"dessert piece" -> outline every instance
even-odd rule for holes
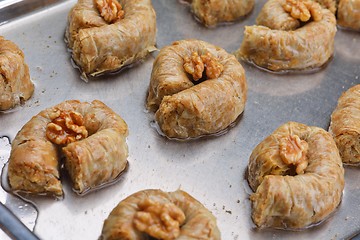
[[[24,61],[24,55],[22,51],[12,42],[3,38],[4,37],[0,36],[0,110],[7,110],[14,107],[24,101],[29,99],[32,95],[34,91],[34,86],[30,79],[29,70],[28,66]]]
[[[360,84],[352,87],[342,94],[338,101],[338,104],[331,116],[331,121],[329,131],[332,135],[336,143],[340,153],[340,155],[344,164],[357,165],[360,163],[360,140],[359,142],[360,134]]]
[[[156,26],[156,15],[150,0],[78,0],[77,4],[73,7],[69,14],[68,19],[69,23],[66,32],[66,37],[69,47],[72,51],[72,57],[75,62],[81,69],[84,75],[88,75],[95,76],[101,73],[108,72],[112,72],[143,58],[151,51],[155,50]]]
[[[344,184],[344,171],[339,153],[335,143],[330,134],[321,128],[308,126],[294,122],[288,122],[277,129],[254,149],[250,157],[248,168],[248,182],[254,193],[250,197],[252,204],[252,219],[258,227],[291,228],[300,229],[319,223],[331,214],[338,206],[341,201]]]
[[[127,239],[135,240],[152,239],[203,239],[216,240],[221,239],[219,230],[216,223],[216,219],[209,210],[206,209],[202,204],[185,192],[180,190],[168,193],[160,190],[143,190],[131,195],[119,203],[112,211],[104,223],[100,239],[104,240]]]
[[[218,47],[203,41],[197,40],[182,40],[165,47],[160,51],[153,65],[147,102],[147,108],[155,112],[155,116],[156,120],[164,134],[171,138],[183,138],[196,137],[204,135],[216,133],[226,128],[237,119],[244,109],[247,93],[247,87],[244,70],[240,64],[233,55],[229,54],[224,50]]]
[[[337,20],[338,25],[342,26],[343,27],[355,30],[360,31],[360,0],[340,0],[338,5]]]
[[[312,0],[318,3],[324,8],[328,9],[329,10],[334,14],[336,13],[337,7],[337,1],[335,0]]]
[[[304,1],[298,0],[269,0],[262,9],[257,19],[257,25],[245,27],[244,38],[242,44],[235,54],[239,58],[253,63],[261,67],[272,71],[299,70],[318,68],[327,63],[332,56],[334,51],[334,39],[336,32],[336,20],[334,14],[327,9],[323,8],[316,2],[309,0]]]
[[[205,25],[210,27],[222,22],[230,22],[234,21],[247,14],[253,9],[255,1],[253,0],[210,0],[206,1],[200,0],[187,0],[187,2],[190,2],[192,10],[196,17]]]
[[[81,193],[114,180],[126,168],[128,152],[126,141],[128,130],[125,121],[103,103],[97,100],[90,103],[73,100],[69,100],[42,111],[25,124],[13,140],[11,154],[9,160],[8,176],[10,185],[13,190],[19,190],[34,193],[45,193],[59,196],[63,194],[59,175],[60,157],[60,150],[65,157],[65,166],[73,182],[74,190]]]

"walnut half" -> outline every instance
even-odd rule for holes
[[[280,156],[283,162],[288,165],[292,164],[292,165],[296,166],[296,173],[299,174],[303,174],[305,169],[308,165],[307,153],[308,151],[308,144],[306,141],[302,140],[296,135],[291,135],[286,138],[281,139],[280,142]]]
[[[185,57],[184,60],[184,65],[183,65],[186,72],[192,75],[194,81],[197,81],[202,78],[202,77],[204,70],[206,71],[206,75],[208,79],[218,78],[223,71],[224,68],[222,64],[212,55],[209,52],[200,56],[199,56],[197,52],[193,52],[190,57]]]
[[[105,21],[109,23],[113,23],[123,18],[124,16],[124,10],[123,12],[122,7],[120,4],[117,0],[96,0],[96,4],[97,8],[100,13],[100,14],[104,19]]]
[[[66,112],[58,109],[53,112],[50,115],[51,122],[47,126],[46,131],[46,135],[49,140],[54,143],[60,145],[68,144],[85,138],[88,136],[88,132],[85,127],[83,117],[81,114],[74,111]]]
[[[133,221],[136,228],[140,231],[146,233],[152,237],[157,239],[170,240],[176,239],[180,234],[180,226],[185,222],[185,216],[182,210],[172,203],[162,203],[149,199],[145,199],[139,203],[139,211],[135,215]]]
[[[305,22],[309,21],[311,17],[315,21],[319,21],[323,18],[322,12],[322,8],[318,3],[311,0],[286,0],[284,5],[283,3],[283,9],[290,14],[293,18],[298,19],[303,22]]]

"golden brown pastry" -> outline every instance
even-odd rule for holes
[[[254,149],[250,157],[248,169],[248,178],[249,184],[255,193],[250,196],[252,204],[252,218],[255,224],[259,227],[292,228],[304,228],[322,221],[337,208],[341,200],[344,187],[344,171],[339,153],[335,143],[331,135],[323,129],[316,127],[311,127],[295,122],[288,122],[277,129]]]
[[[34,90],[34,86],[30,79],[29,69],[27,65],[24,61],[24,55],[22,51],[12,42],[3,38],[4,37],[0,36],[0,110],[6,110],[12,108],[22,102],[29,99],[32,95]]]
[[[244,38],[239,50],[235,53],[237,57],[253,63],[261,67],[274,71],[311,69],[320,67],[327,63],[332,56],[334,51],[334,39],[336,32],[336,20],[334,14],[327,9],[322,8],[318,3],[310,0],[303,1],[299,0],[269,0],[262,9],[257,19],[257,25],[245,27]]]
[[[195,137],[218,132],[229,126],[244,110],[247,93],[247,87],[244,70],[240,64],[233,55],[229,54],[224,50],[218,47],[203,41],[197,40],[184,40],[175,42],[171,45],[163,48],[159,53],[153,65],[147,102],[148,109],[156,111],[155,118],[161,129],[169,138],[184,138]]]
[[[75,62],[82,70],[83,74],[94,76],[101,73],[111,71],[115,71],[138,60],[142,59],[151,51],[155,50],[156,28],[156,15],[150,0],[111,0],[78,0],[77,4],[71,10],[68,17],[69,24],[66,33],[69,48],[72,50],[72,57]]]
[[[157,239],[169,240],[172,239],[198,239],[217,240],[221,239],[220,233],[216,223],[216,219],[209,210],[206,209],[202,204],[185,192],[180,190],[168,193],[160,190],[143,190],[131,195],[117,205],[112,211],[104,223],[100,239],[105,240],[112,240],[129,239],[134,240]]]
[[[352,165],[360,163],[360,143],[359,139],[360,135],[360,84],[352,87],[342,94],[338,101],[338,104],[331,116],[331,121],[329,131],[333,136],[339,150],[343,163]]]
[[[329,10],[334,14],[336,13],[337,8],[337,4],[336,0],[312,0],[319,3],[323,8],[327,8]]]
[[[9,160],[8,176],[10,185],[13,190],[20,190],[35,193],[45,193],[59,196],[63,195],[61,183],[59,179],[60,149],[65,158],[65,165],[73,182],[73,189],[80,193],[114,180],[126,168],[128,152],[126,141],[128,129],[124,120],[103,103],[97,100],[90,103],[73,100],[69,100],[42,111],[25,124],[13,140],[11,154]]]
[[[338,7],[338,10],[337,15],[338,19],[337,23],[341,26],[347,28],[355,30],[360,31],[360,0],[340,0]]]
[[[196,17],[205,25],[210,27],[222,22],[231,22],[236,20],[246,15],[253,9],[255,1],[253,0],[206,0],[208,1],[200,0],[187,0],[191,5],[192,10]]]

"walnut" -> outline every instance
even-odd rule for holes
[[[139,231],[144,232],[154,238],[159,239],[168,240],[177,238],[180,234],[180,226],[185,222],[185,216],[182,210],[172,203],[160,203],[148,198],[140,202],[138,206],[140,211],[136,212],[134,217],[133,222],[135,226]]]
[[[120,19],[122,19],[124,16],[124,10],[123,12],[122,7],[120,4],[117,0],[96,0],[96,2],[97,8],[100,13],[100,14],[104,19],[105,21],[109,23],[113,23]]]
[[[291,164],[296,166],[296,173],[299,174],[303,174],[305,169],[308,165],[307,153],[308,151],[308,144],[306,141],[302,140],[296,135],[292,135],[285,138],[283,138],[280,142],[280,156],[282,160],[284,163],[289,165]]]
[[[67,112],[57,109],[49,114],[51,121],[47,126],[46,131],[46,135],[49,140],[55,144],[62,145],[77,141],[85,138],[89,135],[84,125],[83,115],[74,111]]]
[[[211,79],[219,77],[223,70],[224,69],[222,64],[220,64],[216,58],[209,53],[206,54],[201,56],[201,58],[204,63],[206,67],[206,74],[209,79]]]
[[[191,74],[195,82],[196,81],[200,79],[201,79],[203,74],[204,70],[206,71],[206,75],[208,79],[211,79],[219,77],[223,70],[223,65],[219,63],[218,59],[217,59],[212,55],[209,52],[200,56],[199,56],[197,52],[193,52],[190,57],[185,57],[184,60],[184,68],[187,73]]]
[[[187,73],[191,74],[195,82],[201,78],[205,67],[203,62],[201,58],[196,51],[191,54],[191,57],[185,57],[184,62],[184,68]]]
[[[319,21],[321,20],[323,16],[322,12],[322,8],[318,3],[311,0],[286,0],[284,4],[283,5],[283,9],[290,14],[293,18],[301,20],[302,22],[306,22],[310,20],[311,16],[314,21]]]

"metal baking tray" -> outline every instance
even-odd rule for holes
[[[34,115],[44,109],[69,99],[77,99],[84,101],[101,100],[124,118],[128,124],[130,134],[127,140],[129,147],[129,169],[116,184],[81,197],[72,192],[69,181],[63,178],[65,197],[61,200],[42,197],[32,199],[38,212],[34,232],[42,239],[98,239],[103,223],[112,209],[125,197],[139,190],[153,188],[171,191],[181,188],[203,203],[216,216],[223,239],[287,239],[291,237],[298,239],[348,239],[360,230],[360,169],[346,167],[345,174],[346,183],[342,203],[334,214],[320,225],[303,231],[257,230],[251,220],[250,191],[244,176],[249,157],[254,147],[280,125],[288,121],[295,121],[328,129],[331,114],[341,93],[360,81],[360,33],[339,29],[336,36],[334,57],[320,72],[309,74],[273,74],[244,63],[248,86],[248,98],[245,110],[239,122],[224,135],[183,142],[165,139],[152,126],[153,116],[144,109],[153,61],[156,53],[148,57],[141,63],[114,75],[105,76],[85,82],[81,80],[79,71],[72,66],[69,53],[64,40],[64,34],[67,23],[67,14],[76,1],[71,0],[60,2],[14,19],[0,26],[0,34],[13,41],[23,50],[36,88],[33,96],[25,105],[7,113],[0,114],[0,136],[7,136],[11,141],[23,125]],[[254,10],[245,18],[232,24],[226,24],[213,28],[205,28],[195,20],[187,6],[178,1],[152,0],[157,14],[157,47],[161,48],[177,40],[191,38],[201,39],[222,47],[229,52],[234,52],[240,46],[245,25],[252,25],[265,1],[257,1]],[[24,204],[11,194],[4,193],[1,200],[31,228],[35,225],[33,218],[36,213],[29,203]],[[2,144],[2,160],[7,162],[6,144]]]

